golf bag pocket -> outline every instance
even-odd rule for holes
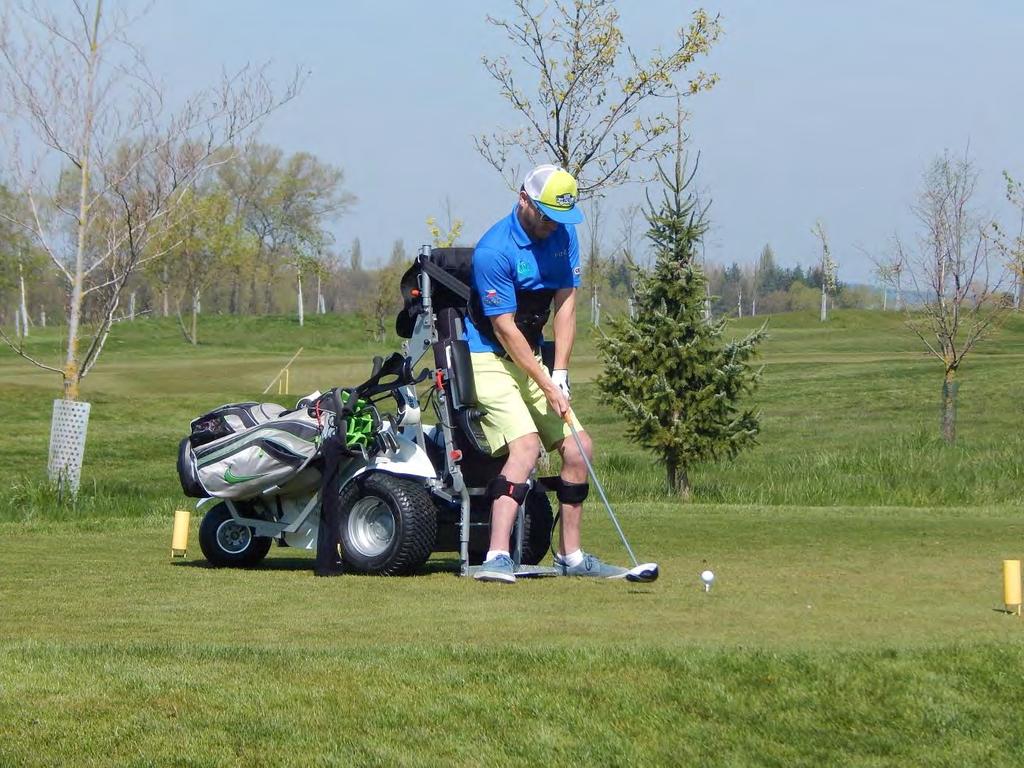
[[[195,463],[195,456],[192,449],[191,438],[185,437],[179,444],[177,463],[177,469],[182,489],[186,496],[194,498],[204,498],[208,495],[200,482]]]
[[[179,448],[178,466],[179,476],[184,492],[189,496],[240,499],[251,498],[273,486],[280,485],[294,475],[318,453],[320,445],[320,431],[317,421],[305,411],[298,411],[257,425],[245,430],[196,445],[193,436],[184,440]]]
[[[245,430],[278,417],[285,411],[284,407],[274,403],[243,402],[223,405],[191,422],[191,445],[199,446]]]

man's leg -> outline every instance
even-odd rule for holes
[[[627,569],[605,563],[595,556],[582,551],[581,538],[582,501],[576,502],[570,499],[586,497],[588,476],[586,465],[575,439],[567,436],[557,446],[563,461],[563,468],[560,476],[563,482],[563,489],[559,496],[567,496],[571,498],[560,502],[561,521],[559,550],[554,560],[555,569],[563,575],[618,579],[627,577]],[[586,432],[579,430],[578,434],[588,460],[592,460],[592,444]],[[570,484],[579,484],[575,488]]]
[[[502,471],[503,475],[509,483],[525,483],[536,465],[541,447],[540,439],[536,433],[529,433],[513,440],[508,445],[508,457]],[[507,494],[494,499],[492,506],[491,521],[490,550],[509,551],[511,534],[519,504]]]
[[[558,553],[562,555],[574,552],[581,549],[581,534],[582,502],[578,503],[560,502],[559,509],[561,522]],[[575,440],[571,437],[561,440],[556,446],[562,458],[562,468],[560,476],[564,483],[585,484],[588,479],[586,466]],[[592,460],[592,443],[587,432],[579,431],[579,435],[588,459]]]

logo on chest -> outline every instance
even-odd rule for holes
[[[528,262],[524,260],[520,260],[517,265],[517,273],[521,276],[525,276],[531,274],[533,270],[531,266]]]

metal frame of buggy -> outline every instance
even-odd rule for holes
[[[469,545],[472,526],[490,523],[473,523],[471,512],[471,497],[486,495],[486,487],[467,486],[462,466],[465,461],[474,459],[457,446],[456,429],[460,428],[470,442],[475,442],[466,428],[459,427],[459,422],[466,424],[465,408],[476,404],[463,402],[466,393],[459,390],[472,388],[472,372],[467,355],[461,355],[452,342],[464,343],[461,317],[441,333],[433,302],[434,283],[439,283],[468,301],[469,287],[431,261],[432,247],[423,245],[416,260],[419,267],[418,286],[422,310],[417,316],[410,338],[404,345],[404,351],[414,368],[429,351],[434,354],[432,383],[434,388],[437,425],[443,436],[445,467],[437,467],[439,479],[432,492],[445,500],[459,503],[459,544],[460,574],[465,577],[474,574],[481,567],[470,565]],[[522,564],[523,541],[525,526],[526,500],[518,508],[513,533],[511,553],[517,576],[538,576],[557,575],[554,567]],[[538,481],[535,470],[528,481],[531,493],[547,491],[546,485]],[[423,429],[418,422],[404,427],[414,429],[417,442],[424,447]],[[410,404],[419,404],[413,387],[406,387],[403,395]]]

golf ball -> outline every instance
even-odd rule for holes
[[[701,580],[706,583],[710,583],[713,582],[715,577],[713,571],[709,570],[704,570],[700,575]]]

